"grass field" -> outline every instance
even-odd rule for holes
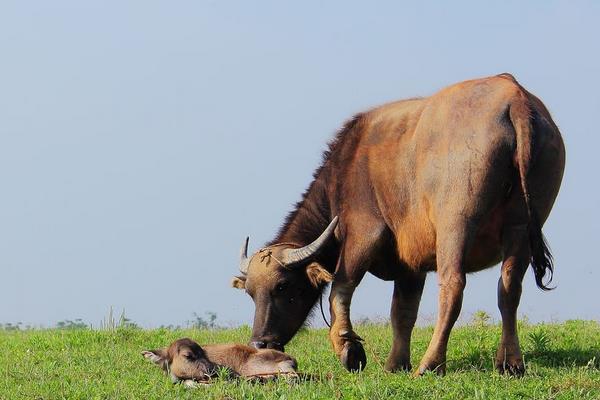
[[[444,378],[430,374],[417,379],[405,373],[392,374],[384,372],[382,367],[391,343],[391,328],[386,325],[360,325],[356,331],[366,339],[365,346],[369,360],[366,370],[359,374],[348,374],[333,355],[324,329],[305,329],[285,349],[298,359],[301,371],[315,375],[316,380],[297,383],[281,381],[259,384],[242,381],[218,381],[210,387],[186,389],[180,385],[173,385],[163,373],[140,355],[140,350],[164,346],[179,337],[191,337],[200,343],[245,342],[250,334],[249,328],[205,330],[159,330],[118,329],[110,331],[48,329],[23,331],[0,331],[0,399],[130,399],[223,398],[284,399],[399,398],[422,399],[502,399],[513,398],[536,399],[600,399],[600,323],[590,321],[569,321],[559,324],[530,325],[524,322],[520,323],[521,340],[528,369],[525,378],[519,379],[498,375],[493,368],[493,360],[500,330],[498,325],[489,325],[483,320],[454,329],[450,342],[448,372]],[[417,364],[425,349],[432,332],[432,327],[417,328],[413,335],[413,364]]]

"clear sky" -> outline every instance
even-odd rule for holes
[[[567,167],[560,194],[544,230],[556,257],[555,291],[544,293],[535,288],[532,272],[527,274],[520,313],[534,320],[585,318],[600,319],[598,254],[600,194],[598,164],[600,100],[600,2],[573,1],[441,2],[410,4],[401,2],[99,1],[3,1],[0,5],[0,321],[51,325],[61,320],[80,318],[97,325],[111,306],[144,326],[184,323],[195,312],[215,311],[221,323],[250,323],[254,309],[249,296],[229,288],[229,280],[238,269],[238,251],[244,237],[250,235],[253,250],[272,238],[286,215],[309,183],[326,144],[343,121],[359,111],[390,100],[429,94],[456,81],[511,71],[522,84],[545,102],[562,132],[567,148]],[[496,288],[499,266],[468,277],[462,318],[481,308],[497,319]],[[352,307],[354,316],[388,316],[393,285],[368,276],[359,288]],[[436,275],[430,274],[423,298],[420,321],[432,320],[437,308]]]

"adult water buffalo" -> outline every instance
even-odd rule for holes
[[[501,275],[498,284],[498,303],[502,318],[502,334],[495,364],[501,372],[523,374],[524,368],[516,327],[516,313],[520,298],[523,277],[528,265],[532,265],[537,285],[546,291],[553,270],[552,259],[541,230],[559,190],[564,168],[565,152],[560,133],[542,102],[526,90],[509,73],[455,84],[430,97],[394,102],[357,115],[344,126],[333,141],[303,198],[289,215],[275,239],[253,255],[247,258],[247,241],[242,249],[241,276],[234,278],[233,286],[245,289],[255,303],[252,343],[257,347],[282,348],[300,328],[328,282],[332,281],[330,304],[332,323],[329,335],[335,352],[348,370],[359,370],[365,366],[366,358],[361,339],[354,331],[349,316],[353,292],[367,271],[382,279],[394,281],[391,317],[393,345],[385,366],[390,371],[410,369],[410,340],[427,271],[437,271],[439,283],[439,312],[432,339],[417,371],[419,375],[430,369],[444,374],[448,338],[460,311],[467,273],[478,271],[502,262]]]

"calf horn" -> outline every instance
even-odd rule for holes
[[[303,247],[296,249],[287,249],[283,251],[283,257],[282,262],[287,266],[291,266],[299,264],[310,259],[316,255],[333,235],[338,222],[338,218],[336,215],[319,237],[311,243]]]
[[[240,253],[240,271],[243,275],[247,275],[249,263],[249,260],[247,254],[249,241],[249,237],[246,237],[244,244],[242,246]]]

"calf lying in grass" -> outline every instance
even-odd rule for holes
[[[276,376],[282,374],[296,374],[297,364],[295,359],[280,351],[269,349],[256,349],[252,347],[238,344],[221,344],[201,346],[189,338],[185,338],[174,341],[169,347],[155,350],[143,351],[141,355],[160,366],[164,371],[170,375],[174,383],[182,382],[187,386],[194,386],[199,382],[205,383],[215,376],[220,368],[225,368],[230,376],[262,379]]]

